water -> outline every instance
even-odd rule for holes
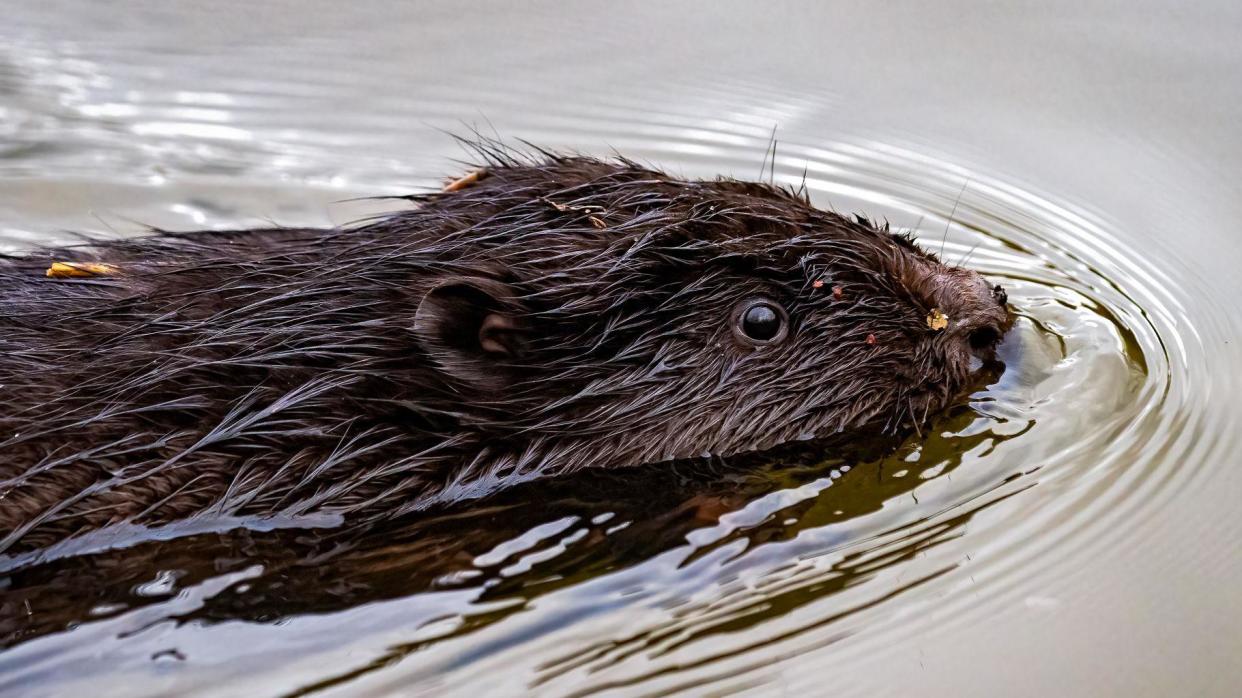
[[[1233,695],[1242,681],[1242,576],[1238,408],[1242,241],[1232,227],[1242,216],[1242,51],[1237,50],[1238,7],[1146,2],[1069,2],[1026,9],[964,3],[824,8],[797,4],[495,7],[317,3],[295,5],[35,3],[7,6],[0,34],[0,247],[18,249],[68,238],[73,229],[137,235],[145,224],[180,229],[345,222],[376,209],[350,198],[436,186],[463,154],[443,131],[479,131],[602,155],[614,149],[689,176],[757,176],[773,126],[777,126],[776,180],[807,183],[816,204],[882,217],[1005,284],[1020,320],[1000,350],[1007,370],[927,433],[884,454],[788,455],[738,471],[710,474],[645,470],[520,489],[476,509],[354,539],[323,529],[202,535],[36,565],[4,577],[0,693],[7,695],[471,695],[528,692],[558,696],[746,693],[897,695]]]

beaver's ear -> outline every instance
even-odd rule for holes
[[[503,365],[522,358],[526,347],[526,329],[523,308],[508,285],[486,277],[456,276],[439,281],[424,294],[415,313],[414,330],[422,347],[441,370],[457,379],[476,385],[493,387],[505,382],[507,376]]]

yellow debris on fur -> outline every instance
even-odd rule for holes
[[[930,328],[935,331],[941,331],[948,327],[949,318],[937,308],[932,310],[927,317],[927,323]]]
[[[485,177],[487,173],[483,168],[469,173],[449,183],[443,188],[443,192],[451,192],[463,189],[476,183]]]
[[[86,278],[96,276],[105,276],[118,274],[118,270],[115,266],[101,263],[80,262],[53,262],[44,274],[49,278]]]

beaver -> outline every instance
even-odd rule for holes
[[[123,523],[155,528],[182,521],[292,520],[316,514],[362,525],[477,498],[519,482],[582,470],[728,456],[834,435],[916,428],[959,396],[1010,325],[1005,292],[974,271],[948,265],[887,225],[814,208],[804,190],[726,178],[686,181],[626,159],[489,150],[471,173],[439,191],[409,196],[401,210],[338,227],[162,232],[0,257],[0,552],[15,555]]]

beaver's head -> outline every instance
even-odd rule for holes
[[[801,195],[771,186],[733,181],[680,181],[630,163],[567,158],[532,164],[500,163],[488,168],[468,187],[431,197],[415,212],[383,222],[396,233],[434,221],[443,234],[434,242],[441,269],[422,291],[414,321],[422,346],[445,377],[464,420],[512,455],[507,468],[523,472],[734,454],[856,430],[893,430],[920,423],[955,399],[994,348],[1008,324],[1005,292],[973,271],[947,266],[910,240],[864,220],[816,209]]]

